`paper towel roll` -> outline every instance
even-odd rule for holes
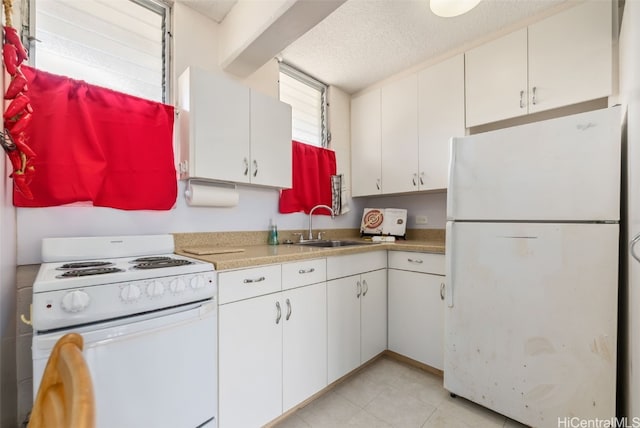
[[[239,201],[239,195],[236,189],[230,188],[219,187],[212,185],[191,183],[185,192],[186,201],[189,206],[223,207],[232,207],[237,205]]]

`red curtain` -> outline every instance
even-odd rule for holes
[[[177,181],[173,151],[173,133],[174,107],[135,97],[68,78],[51,74],[22,65],[21,69],[28,80],[30,101],[33,108],[33,117],[26,131],[28,142],[38,156],[32,160],[35,170],[30,186],[34,200],[27,199],[14,190],[14,205],[21,207],[41,207],[61,205],[81,201],[92,201],[93,205],[128,210],[167,210],[173,208],[177,195]]]
[[[294,141],[292,141],[292,160],[293,164],[292,189],[282,190],[279,203],[279,212],[284,213],[303,212],[308,213],[315,205],[322,204],[332,206],[331,176],[336,174],[336,163],[334,151]],[[329,210],[318,210],[314,213],[330,215]]]

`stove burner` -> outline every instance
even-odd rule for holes
[[[75,270],[84,268],[99,267],[105,267],[112,266],[113,263],[105,261],[87,261],[83,262],[74,262],[65,264],[57,268],[59,270],[64,270],[73,269]]]
[[[83,269],[73,270],[67,271],[62,274],[58,276],[58,278],[77,277],[89,276],[106,274],[119,272],[123,272],[123,270],[118,268],[112,267],[106,268],[97,268]]]
[[[181,266],[186,265],[193,264],[193,262],[187,260],[179,259],[173,259],[169,258],[168,260],[163,260],[155,262],[140,263],[134,266],[134,269],[152,269],[170,267]]]
[[[167,256],[151,256],[147,257],[144,257],[138,258],[132,261],[131,263],[153,262],[165,261],[172,260],[172,258]]]

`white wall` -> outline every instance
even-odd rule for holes
[[[628,190],[627,194],[628,212],[628,237],[620,237],[628,243],[634,235],[640,232],[640,72],[640,1],[626,1],[620,37],[620,103],[628,108],[627,139]],[[627,308],[626,343],[627,354],[624,363],[625,374],[622,378],[626,397],[624,401],[625,411],[624,415],[631,418],[640,416],[640,267],[635,260],[629,257],[628,261],[629,265],[627,282],[621,292],[626,295]]]
[[[239,186],[240,204],[233,208],[219,208],[187,207],[183,197],[185,182],[180,182],[177,206],[169,211],[127,211],[87,206],[69,206],[33,209],[21,208],[17,210],[18,257],[16,262],[20,265],[40,262],[40,242],[43,237],[192,232],[255,230],[267,230],[271,218],[276,222],[280,230],[307,228],[307,215],[300,213],[283,215],[278,213],[279,191],[272,189]],[[190,64],[209,70],[219,70],[217,46],[218,24],[177,2],[173,10],[173,69],[176,79]],[[332,144],[340,150],[337,155],[339,172],[349,169],[349,133],[344,131],[349,129],[349,97],[337,89],[332,100],[331,110],[337,112],[333,117],[332,125],[336,130]],[[243,82],[255,89],[273,96],[277,96],[277,64],[271,61]],[[315,228],[359,228],[361,209],[332,220],[327,216],[318,216],[314,221]]]
[[[412,195],[383,196],[372,198],[367,198],[364,202],[367,208],[400,208],[408,210],[407,224],[407,228],[412,229],[444,229],[446,225],[446,202],[447,192],[433,193]],[[425,225],[416,225],[415,220],[417,216],[426,216],[429,222]]]

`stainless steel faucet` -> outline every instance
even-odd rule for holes
[[[314,211],[319,208],[324,208],[330,211],[331,213],[331,218],[333,219],[335,218],[335,214],[332,208],[326,205],[316,205],[310,210],[309,215],[309,219],[308,238],[309,240],[313,240],[312,223],[312,216]]]

